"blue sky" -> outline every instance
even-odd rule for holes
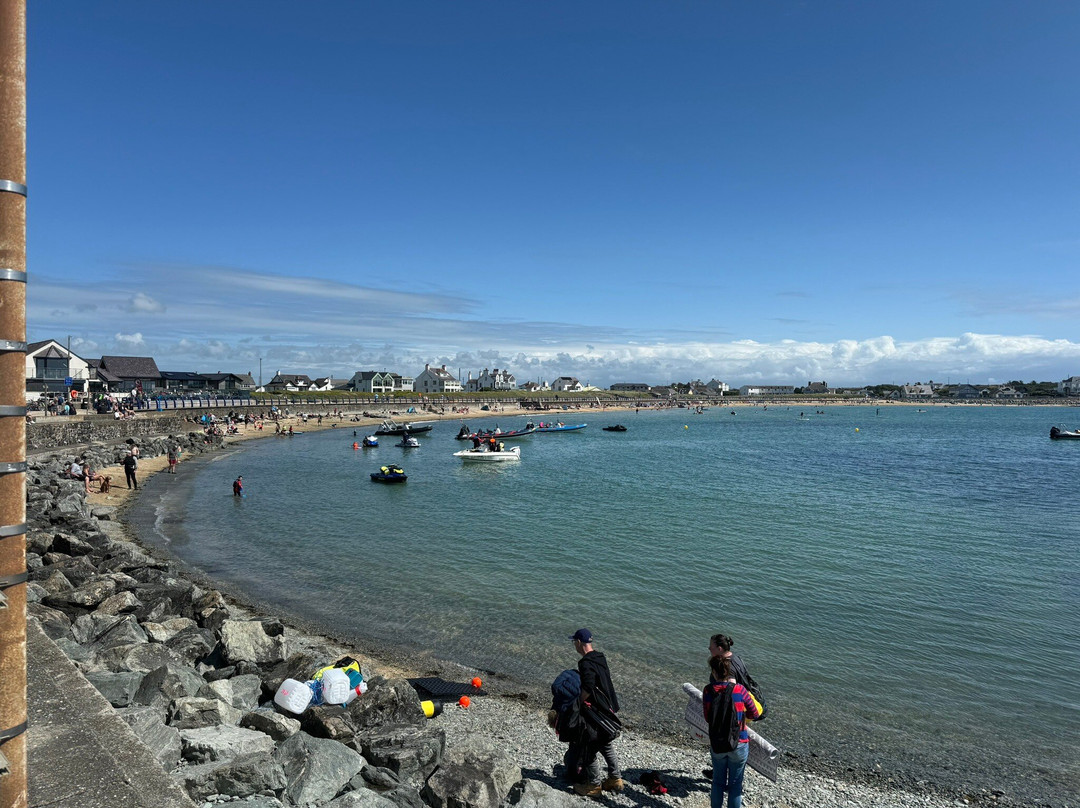
[[[1080,184],[1078,174],[1080,5],[1073,2],[615,2],[567,3],[185,2],[50,0],[28,8],[29,339],[70,338],[77,354],[152,354],[163,370],[258,370],[345,376],[371,368],[415,374],[428,362],[456,369],[509,368],[521,381],[570,374],[597,385],[718,378],[735,385],[751,383],[1055,380],[1080,373]]]

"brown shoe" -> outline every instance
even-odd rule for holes
[[[574,787],[575,793],[581,796],[594,797],[599,797],[602,793],[601,785],[589,783],[577,783]]]
[[[602,782],[602,791],[622,792],[624,788],[624,781],[619,777],[609,777]]]

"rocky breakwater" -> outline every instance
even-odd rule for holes
[[[28,476],[28,611],[195,800],[207,804],[243,799],[248,806],[331,806],[335,808],[489,808],[516,803],[561,805],[578,799],[536,781],[522,782],[521,770],[506,750],[477,734],[448,748],[439,721],[426,718],[416,693],[406,681],[364,671],[369,691],[347,706],[310,706],[299,718],[277,711],[272,698],[285,678],[306,680],[318,669],[335,661],[345,650],[325,639],[303,635],[277,619],[254,616],[216,591],[196,585],[173,561],[154,557],[125,536],[112,508],[87,508],[82,482],[62,478],[63,463],[59,457],[33,460]],[[214,448],[199,433],[140,442],[144,456],[164,450],[170,440],[195,453]],[[86,451],[87,458],[102,465],[128,448],[123,444]]]

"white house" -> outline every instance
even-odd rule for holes
[[[89,381],[96,378],[96,374],[88,361],[71,352],[58,341],[52,339],[28,344],[25,356],[26,390],[29,398],[46,391],[55,392],[66,391],[65,379],[72,378],[72,388],[81,394],[89,392]]]
[[[705,385],[719,395],[731,390],[728,384],[713,378]]]
[[[919,384],[908,384],[901,387],[900,394],[901,398],[909,400],[927,400],[931,399],[936,395],[930,384]]]
[[[394,379],[392,374],[384,372],[372,371],[357,371],[349,380],[348,387],[355,391],[376,394],[392,393],[394,389]]]
[[[488,390],[511,390],[515,389],[516,379],[512,374],[505,370],[500,371],[497,367],[490,371],[485,368],[477,378],[473,379],[470,371],[468,379],[465,384],[465,391],[470,392],[476,392]]]
[[[538,382],[528,381],[518,386],[518,390],[525,392],[541,392],[550,390],[550,388],[546,382]]]
[[[1066,396],[1076,396],[1080,395],[1080,376],[1073,376],[1058,383],[1057,388],[1057,392]]]
[[[760,396],[783,395],[792,395],[794,392],[794,386],[772,385],[745,385],[739,388],[739,392],[741,396]]]
[[[462,391],[462,385],[452,374],[447,371],[445,365],[437,368],[431,368],[429,364],[425,364],[425,369],[414,378],[413,391],[420,393],[450,393]]]
[[[413,392],[415,380],[411,377],[401,375],[394,373],[390,373],[390,375],[393,380],[393,389],[397,392]]]
[[[574,377],[561,376],[552,382],[551,386],[551,390],[558,392],[576,392],[581,391],[585,388],[578,379]]]
[[[266,386],[266,391],[280,392],[284,391],[291,392],[301,392],[311,389],[313,382],[306,374],[283,374],[279,371],[274,377]]]

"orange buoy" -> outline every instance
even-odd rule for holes
[[[463,708],[467,708],[470,706],[471,702],[470,698],[467,696],[461,696],[458,702],[459,706]]]
[[[352,447],[354,450],[358,450],[359,449],[359,445],[358,442],[354,442],[352,446]]]
[[[477,689],[481,688],[482,684],[482,680],[478,677],[474,677],[471,681],[472,686]]]

